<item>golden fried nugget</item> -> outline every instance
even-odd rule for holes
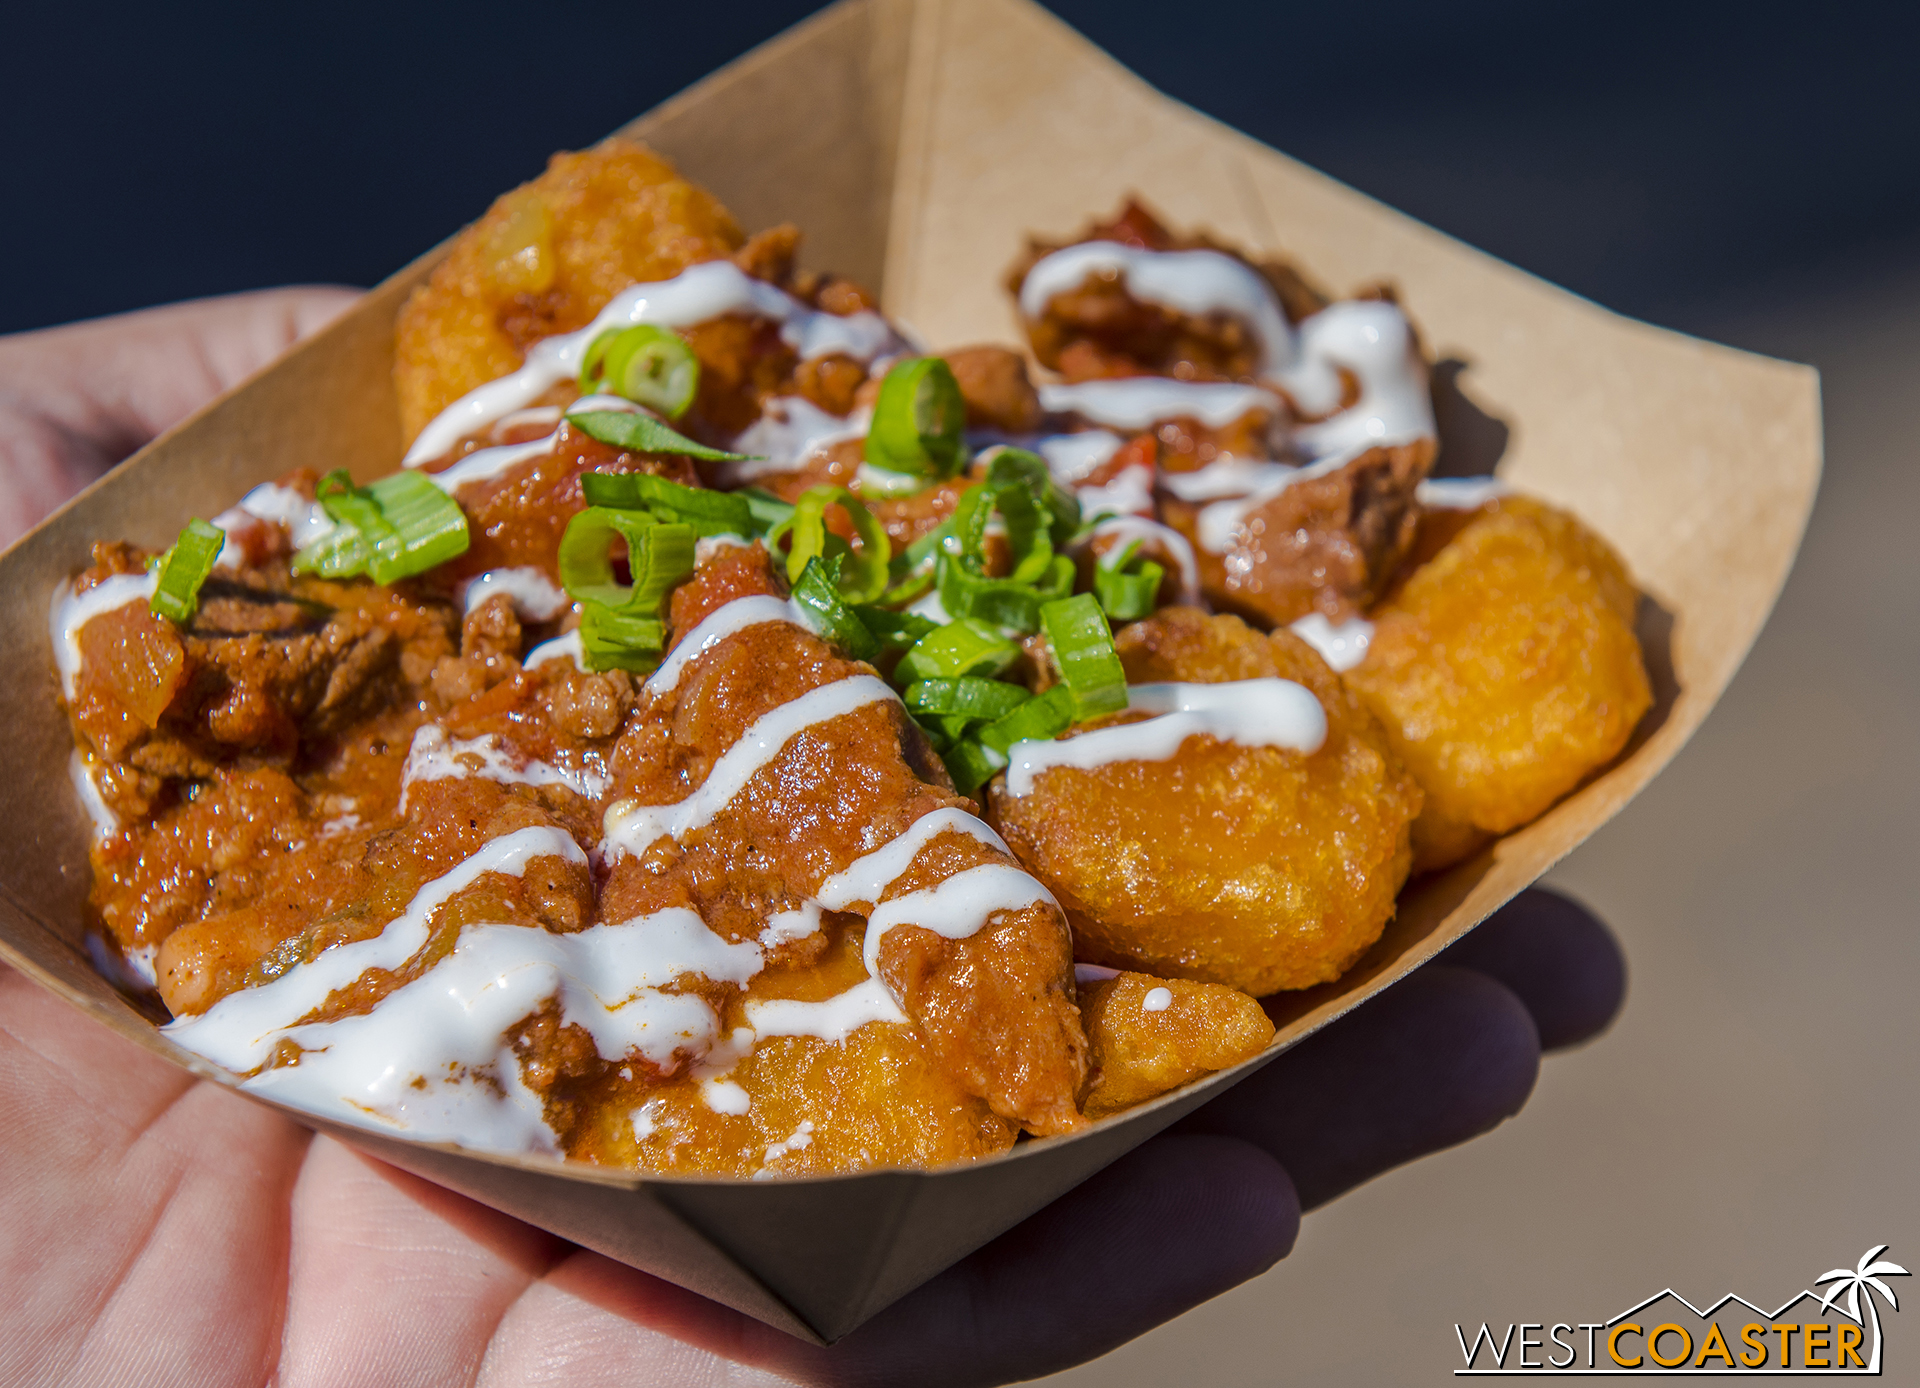
[[[679,177],[671,164],[635,142],[613,138],[587,151],[555,154],[543,175],[500,197],[482,218],[462,234],[426,284],[414,290],[400,314],[395,345],[395,376],[405,437],[410,440],[450,403],[474,388],[520,367],[527,347],[541,338],[581,328],[617,293],[634,283],[670,278],[695,263],[729,256],[746,241],[733,217],[709,193]]]
[[[1334,980],[1380,936],[1410,867],[1409,828],[1422,798],[1373,719],[1311,648],[1287,631],[1262,636],[1233,616],[1210,617],[1194,608],[1167,608],[1120,631],[1115,641],[1130,682],[1211,682],[1278,677],[1301,683],[1318,698],[1328,717],[1328,738],[1314,754],[1190,737],[1171,760],[1115,762],[1089,770],[1058,765],[1037,773],[1032,794],[1014,798],[999,778],[991,792],[994,821],[1025,866],[1051,888],[1068,913],[1079,957],[1112,966],[1229,985],[1257,996]]]
[[[1082,987],[1079,1000],[1090,1048],[1092,1082],[1082,1104],[1088,1118],[1102,1118],[1254,1057],[1271,1042],[1276,1028],[1255,1000],[1241,991],[1217,985],[1123,971],[1117,977]]]
[[[1347,675],[1427,794],[1413,833],[1416,869],[1425,871],[1448,865],[1472,853],[1486,838],[1525,824],[1619,753],[1652,700],[1634,624],[1637,593],[1616,552],[1570,515],[1525,498],[1505,497],[1480,510],[1372,614],[1376,629],[1365,660]]]

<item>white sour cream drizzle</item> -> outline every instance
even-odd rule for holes
[[[1512,488],[1495,475],[1452,478],[1427,478],[1418,484],[1415,497],[1421,505],[1438,509],[1476,509],[1490,501],[1512,494]]]
[[[895,926],[913,925],[951,939],[967,938],[980,931],[996,913],[1021,909],[1043,902],[1058,908],[1058,902],[1039,881],[1012,864],[983,864],[951,875],[936,885],[883,901],[869,913],[863,946],[863,959],[870,975],[878,977],[878,956],[883,937]]]
[[[418,782],[475,777],[504,784],[563,785],[589,800],[596,800],[610,789],[612,779],[604,773],[587,769],[571,770],[531,758],[521,757],[504,745],[496,733],[472,739],[453,739],[439,724],[425,724],[415,732],[402,775],[399,813],[405,814],[410,786]]]
[[[521,616],[539,622],[551,621],[572,606],[573,599],[554,583],[542,569],[530,565],[489,570],[467,581],[464,589],[463,612],[470,613],[493,596],[504,593]]]
[[[1161,479],[1177,496],[1186,493],[1185,499],[1228,494],[1199,508],[1195,518],[1196,535],[1202,547],[1215,554],[1226,554],[1239,543],[1249,513],[1298,483],[1335,473],[1353,460],[1354,453],[1334,454],[1301,468],[1283,464],[1233,461],[1212,464],[1187,474],[1167,474]]]
[[[1335,624],[1323,614],[1315,612],[1290,623],[1289,630],[1316,650],[1334,671],[1346,671],[1357,666],[1365,659],[1374,631],[1374,625],[1363,617],[1355,616]]]
[[[655,697],[666,695],[676,688],[687,664],[737,632],[759,625],[777,623],[805,626],[799,609],[789,601],[765,595],[756,595],[730,601],[708,615],[677,642],[645,684],[646,692]]]
[[[1099,379],[1071,384],[1048,383],[1037,386],[1041,406],[1051,414],[1075,414],[1095,424],[1133,431],[1145,430],[1169,419],[1191,418],[1209,429],[1222,429],[1257,408],[1278,413],[1281,403],[1274,394],[1257,386],[1214,382],[1188,382],[1162,377],[1142,376],[1116,379]]]
[[[523,663],[523,669],[532,669],[553,660],[568,660],[581,670],[585,669],[581,632],[577,628],[558,637],[534,647],[527,655]]]
[[[1010,749],[1006,777],[1007,794],[1018,797],[1030,794],[1037,774],[1061,766],[1090,770],[1116,762],[1170,760],[1189,737],[1203,735],[1249,747],[1282,747],[1310,755],[1324,744],[1328,729],[1325,712],[1316,697],[1302,685],[1275,677],[1208,684],[1164,683],[1136,685],[1129,688],[1129,706],[1157,715],[1141,721],[1103,728],[1068,739],[1018,742]]]
[[[1041,317],[1053,296],[1076,289],[1094,274],[1123,276],[1130,297],[1196,316],[1219,313],[1237,317],[1249,327],[1263,347],[1259,375],[1281,383],[1308,414],[1324,413],[1339,403],[1341,388],[1338,374],[1322,359],[1304,351],[1269,282],[1250,265],[1224,253],[1208,250],[1154,251],[1094,240],[1064,248],[1041,259],[1029,271],[1020,290],[1020,309],[1030,319]]]
[[[1141,1009],[1142,1013],[1154,1013],[1167,1010],[1172,1005],[1173,995],[1170,989],[1162,986],[1150,989],[1142,1000]]]
[[[630,800],[618,800],[605,811],[605,861],[613,863],[626,853],[638,853],[663,836],[680,837],[712,820],[761,770],[773,761],[790,740],[806,729],[875,703],[898,700],[893,690],[875,675],[856,675],[816,688],[760,716],[713,765],[701,787],[681,801],[663,805],[642,805]]]
[[[229,535],[257,521],[279,524],[287,529],[293,549],[299,550],[324,538],[334,530],[334,522],[318,502],[309,500],[294,489],[275,483],[265,483],[249,491],[237,505],[215,517],[211,524]],[[244,556],[239,546],[227,544],[215,560],[216,567],[236,568],[241,566]]]
[[[135,602],[150,601],[157,587],[157,573],[150,572],[139,574],[115,574],[78,595],[69,581],[55,587],[50,608],[50,635],[56,665],[67,699],[73,698],[75,678],[82,662],[79,638],[82,628],[95,617]]]
[[[738,484],[764,475],[798,469],[836,443],[865,438],[871,421],[871,411],[863,408],[846,417],[833,415],[802,396],[781,396],[767,399],[761,417],[733,439],[731,451],[748,455],[747,461],[727,464],[730,480]]]
[[[805,359],[841,352],[864,363],[909,349],[881,316],[868,310],[842,317],[813,310],[779,288],[749,276],[729,261],[717,260],[695,265],[670,280],[637,284],[619,293],[584,329],[535,342],[519,370],[481,386],[457,400],[426,426],[408,451],[403,463],[414,468],[448,453],[461,440],[513,412],[527,408],[545,391],[578,375],[588,345],[605,330],[645,323],[680,329],[733,313],[779,321],[783,340]]]
[[[121,830],[118,817],[105,800],[96,781],[92,761],[77,748],[70,754],[69,765],[70,777],[76,793],[92,824],[94,842],[100,845],[113,837]]]
[[[1397,305],[1381,301],[1340,301],[1303,320],[1299,327],[1301,350],[1306,357],[1346,367],[1358,380],[1361,392],[1355,404],[1323,421],[1297,426],[1295,440],[1311,458],[1347,450],[1409,442],[1436,433],[1426,368],[1417,351],[1410,325]]]
[[[1034,442],[1034,450],[1042,456],[1055,480],[1066,486],[1074,486],[1111,460],[1125,442],[1120,436],[1106,430],[1093,429],[1080,432],[1042,437]]]
[[[431,919],[450,898],[491,872],[518,877],[535,858],[552,856],[585,867],[586,855],[569,835],[552,827],[530,827],[497,838],[446,874],[424,885],[402,913],[371,938],[339,945],[265,983],[228,994],[203,1013],[179,1018],[162,1028],[174,1041],[227,1069],[243,1074],[264,1064],[282,1033],[321,1005],[332,992],[347,986],[370,969],[397,970],[416,954],[428,941]]]
[[[870,977],[842,993],[820,1001],[781,999],[749,1001],[745,1006],[746,1019],[759,1038],[784,1035],[812,1037],[826,1041],[844,1043],[857,1029],[874,1022],[904,1024],[908,1020],[878,976]]]
[[[860,905],[877,903],[891,884],[904,874],[924,847],[943,833],[962,833],[1011,856],[1010,848],[983,820],[955,806],[925,814],[892,840],[858,859],[820,885],[814,898],[828,910],[845,911]]]
[[[1104,485],[1077,487],[1074,492],[1083,516],[1090,518],[1105,513],[1119,516],[1132,515],[1151,517],[1154,513],[1153,489],[1154,469],[1145,463],[1123,468]]]

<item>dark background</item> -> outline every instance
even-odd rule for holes
[[[1625,312],[1688,328],[1789,278],[1896,263],[1920,244],[1920,7],[1858,0],[1818,5],[1490,0],[1219,4],[1052,0],[1054,10],[1159,87],[1461,238]],[[809,0],[750,0],[682,7],[580,0],[551,8],[484,0],[439,8],[400,1],[319,6],[21,6],[11,14],[0,103],[0,332],[192,296],[294,281],[374,282],[481,211],[495,194],[538,171],[550,151],[591,141],[816,8]]]

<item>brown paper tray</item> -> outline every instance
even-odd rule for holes
[[[1790,566],[1814,498],[1821,461],[1816,373],[1627,321],[1474,251],[1159,95],[1027,0],[846,0],[699,83],[630,127],[711,188],[751,228],[791,219],[807,230],[806,259],[882,286],[886,307],[936,346],[1019,341],[1000,276],[1029,231],[1066,233],[1136,191],[1178,223],[1288,255],[1338,290],[1390,278],[1459,392],[1442,399],[1443,472],[1499,455],[1500,475],[1577,513],[1619,547],[1648,596],[1642,624],[1657,701],[1624,758],[1545,816],[1453,871],[1410,888],[1384,938],[1340,983],[1285,998],[1266,1056],[1071,1138],[1031,1144],[968,1168],[768,1182],[653,1178],[392,1140],[293,1115],[408,1170],[809,1339],[833,1340],[1457,939],[1614,815],[1681,747],[1720,696],[1764,621]],[[12,773],[0,781],[0,955],[127,1038],[219,1084],[232,1081],[165,1039],[90,968],[82,941],[88,828],[68,782],[69,740],[46,653],[48,596],[100,536],[165,546],[189,515],[217,513],[252,485],[299,465],[376,475],[394,468],[402,451],[390,371],[395,310],[441,255],[435,250],[392,277],[342,320],[152,444],[0,557],[5,648],[16,653],[0,676],[0,719],[12,730]]]

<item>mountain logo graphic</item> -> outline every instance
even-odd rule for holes
[[[1878,1300],[1897,1312],[1898,1300],[1885,1278],[1910,1275],[1904,1267],[1882,1259],[1888,1245],[1870,1248],[1853,1267],[1831,1269],[1773,1310],[1730,1292],[1702,1308],[1669,1287],[1602,1322],[1514,1323],[1498,1334],[1485,1322],[1470,1340],[1463,1326],[1454,1327],[1465,1365],[1454,1376],[1577,1374],[1581,1375],[1758,1373],[1768,1375],[1880,1375],[1883,1364],[1883,1332]],[[1737,1306],[1760,1318],[1741,1322]]]

